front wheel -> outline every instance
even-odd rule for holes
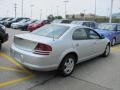
[[[2,43],[0,41],[0,51],[2,47]]]
[[[110,52],[110,46],[109,43],[106,47],[105,52],[103,54],[104,58],[105,57],[109,56]]]
[[[111,46],[114,46],[116,43],[116,39],[114,37],[111,43]]]
[[[67,76],[71,75],[74,70],[75,66],[75,57],[72,55],[67,55],[63,60],[60,65],[59,69],[59,73],[63,76]]]

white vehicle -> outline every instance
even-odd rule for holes
[[[85,61],[97,56],[101,55],[106,56],[108,56],[110,52],[110,41],[106,38],[102,36],[101,36],[95,31],[94,30],[87,27],[74,25],[62,24],[49,24],[51,25],[46,25],[36,30],[31,33],[25,34],[15,35],[14,40],[14,42],[11,47],[11,56],[24,66],[34,70],[46,71],[57,70],[64,76],[66,76],[70,75],[73,71],[75,67],[75,65],[83,61]]]
[[[15,29],[19,29],[19,27],[23,26],[20,24],[23,24],[31,19],[24,19],[18,22],[17,22],[11,24],[11,28]]]

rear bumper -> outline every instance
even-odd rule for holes
[[[56,70],[58,68],[58,64],[57,64],[55,59],[53,58],[55,57],[47,56],[43,56],[34,54],[31,52],[29,52],[16,48],[13,44],[10,50],[10,56],[16,60],[18,62],[28,68],[34,70],[43,71],[47,71]]]

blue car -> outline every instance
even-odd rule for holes
[[[96,32],[97,32],[102,35],[106,37],[111,41],[111,45],[113,46],[118,43],[120,43],[120,23],[103,23],[99,25],[98,28],[97,30],[96,28]]]

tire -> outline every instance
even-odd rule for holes
[[[63,60],[60,65],[59,69],[58,70],[60,75],[65,76],[63,77],[70,76],[74,70],[76,64],[75,59],[76,59],[74,55],[67,55]]]
[[[114,46],[116,44],[116,40],[117,39],[113,38],[111,44],[111,46]]]
[[[108,43],[103,54],[104,58],[105,57],[109,56],[110,52],[110,45]]]
[[[2,43],[0,41],[0,51],[2,48]]]

